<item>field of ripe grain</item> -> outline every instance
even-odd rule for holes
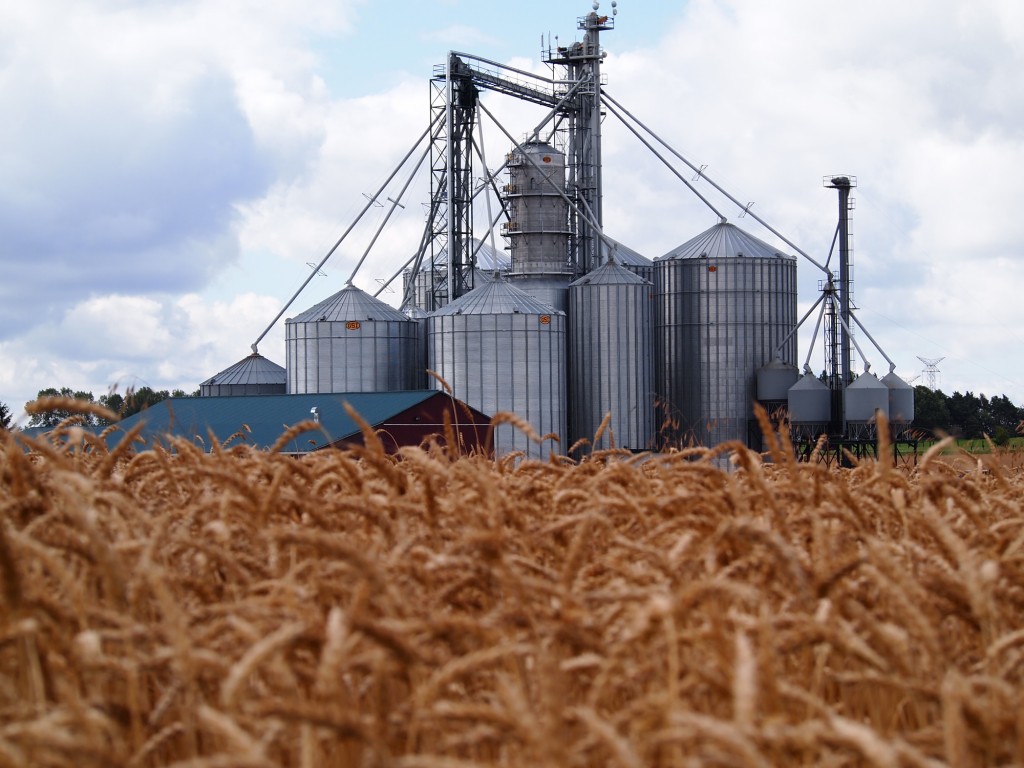
[[[910,471],[872,463],[848,471],[790,462],[782,449],[768,459],[741,450],[728,474],[690,454],[637,458],[607,454],[584,461],[543,463],[450,456],[441,448],[405,449],[393,459],[375,447],[295,458],[238,447],[206,451],[184,442],[135,454],[110,455],[97,439],[73,430],[65,443],[35,441],[28,452],[8,434],[0,442],[0,766],[373,766],[459,768],[471,766],[967,766],[1024,764],[1024,472],[989,455],[964,471],[935,450]]]

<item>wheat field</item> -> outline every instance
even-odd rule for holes
[[[781,437],[764,457],[734,445],[728,473],[701,450],[641,458],[607,451],[582,461],[459,456],[435,444],[388,456],[369,434],[366,448],[293,457],[215,441],[107,451],[104,440],[67,423],[51,439],[0,439],[0,766],[354,766],[464,768],[471,766],[1024,766],[1024,470],[994,455],[959,466],[934,448],[911,469],[868,461],[850,470],[795,463]]]

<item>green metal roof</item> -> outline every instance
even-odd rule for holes
[[[377,425],[439,393],[435,389],[376,393],[340,393],[170,398],[117,423],[120,430],[110,436],[108,443],[113,448],[123,435],[141,421],[145,426],[141,434],[149,447],[160,436],[185,437],[209,448],[210,431],[222,442],[241,430],[246,437],[240,442],[262,448],[270,448],[288,428],[300,422],[313,419],[312,408],[318,408],[320,429],[298,435],[284,448],[283,452],[308,452],[348,437],[359,431],[359,426],[345,411],[343,404],[348,403],[368,424]]]

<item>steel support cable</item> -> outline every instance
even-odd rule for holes
[[[707,181],[720,193],[742,209],[747,211],[752,218],[778,237],[820,270],[830,275],[828,269],[783,235],[738,200],[672,147],[652,130],[605,91],[603,91],[604,98],[623,111],[627,116],[641,127],[678,159]]]
[[[896,367],[895,363],[891,360],[881,347],[853,312],[851,312],[850,317],[869,339],[878,351],[890,366],[890,373],[894,372]],[[851,339],[855,345],[857,341],[853,340],[851,333]]]
[[[399,207],[400,202],[420,168],[430,152],[429,144],[407,178],[396,199],[387,198],[392,205],[378,227],[347,281],[345,285],[351,285],[359,270],[394,212]]]
[[[418,252],[414,252],[388,280],[382,283],[380,288],[372,295],[377,298],[393,282],[417,259]],[[404,307],[404,302],[402,306]]]
[[[775,352],[775,360],[781,360],[782,353],[782,349],[799,330],[803,324],[808,318],[817,306],[824,300],[827,293],[823,292],[796,325],[777,346]]]
[[[845,318],[842,317],[842,313],[839,313],[839,320],[846,332],[850,341],[851,341],[859,354],[864,365],[864,372],[867,373],[870,371],[871,365],[863,351],[854,336],[850,327]],[[856,319],[851,312],[850,317],[856,321]],[[870,334],[865,333],[870,338]],[[881,354],[885,357],[884,353]],[[886,357],[887,361],[888,357]]]
[[[334,253],[380,196],[426,137],[440,120],[440,116],[432,121],[401,160],[374,195],[369,198],[368,202],[341,236],[313,269],[297,290],[286,303],[267,327],[258,337],[251,346],[253,353],[258,353],[258,344],[269,332]]]
[[[816,322],[815,327],[809,347],[807,356],[804,362],[803,369],[805,372],[813,375],[810,365],[810,361],[822,322],[827,303],[831,302],[831,298],[828,302],[821,303],[831,295],[827,292],[823,292],[821,298],[817,301],[822,305]]]
[[[827,269],[835,250],[836,243],[837,243],[840,231],[840,225],[837,223],[836,229],[834,235],[833,240],[831,244],[828,257],[825,263],[826,270]]]
[[[706,197],[702,195],[690,181],[684,178],[682,174],[639,133],[633,125],[628,122],[613,104],[614,103],[605,104],[610,112],[656,157],[695,195],[714,213],[718,216],[721,222],[725,223],[727,219]],[[612,101],[609,96],[608,101]]]

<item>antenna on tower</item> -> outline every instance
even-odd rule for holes
[[[935,358],[926,358],[921,356],[917,356],[920,361],[926,366],[922,373],[926,376],[927,387],[931,390],[935,392],[937,381],[937,376],[940,372],[937,366],[945,357]]]

